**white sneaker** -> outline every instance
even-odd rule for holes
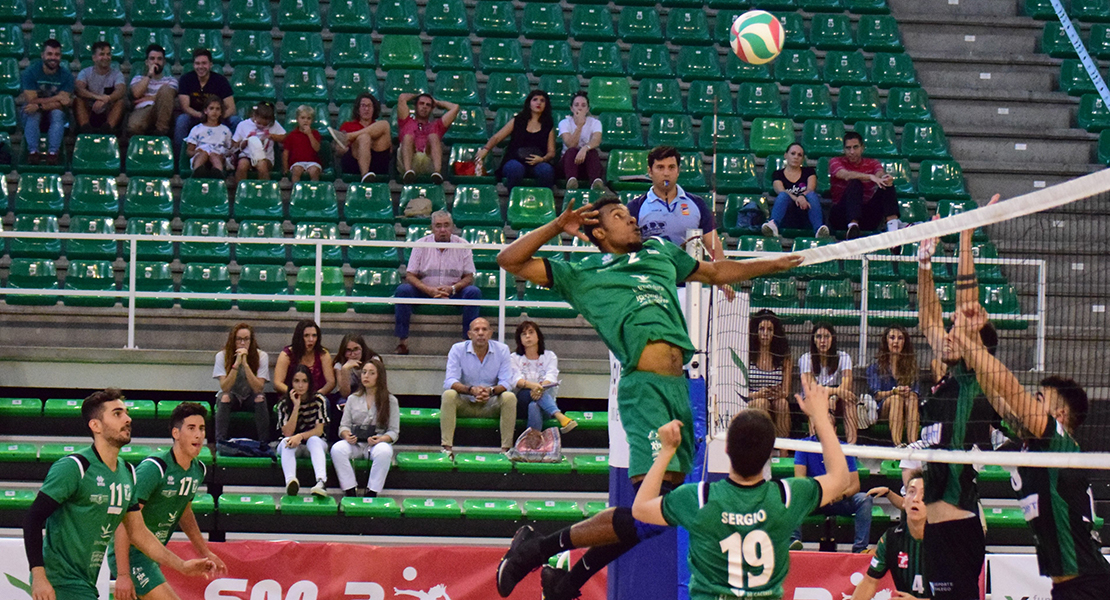
[[[776,224],[773,220],[770,220],[765,222],[762,226],[761,230],[762,234],[766,237],[772,237],[776,238],[779,237],[779,232],[778,228]]]
[[[604,181],[600,178],[593,180],[591,187],[592,190],[601,191],[605,189]]]
[[[327,495],[325,484],[324,480],[318,480],[316,485],[311,488],[310,493],[317,496],[326,497]]]
[[[294,478],[287,482],[286,489],[287,495],[291,496],[295,496],[299,493],[300,486],[299,482],[297,478]]]
[[[566,189],[570,190],[574,190],[578,189],[579,185],[578,179],[574,177],[571,177],[567,179]]]
[[[815,234],[817,238],[827,238],[831,237],[830,231],[827,225],[821,225]]]

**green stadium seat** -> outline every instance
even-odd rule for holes
[[[513,521],[522,519],[521,507],[513,500],[475,499],[466,499],[463,503],[463,509],[468,519],[487,520],[506,520]]]
[[[242,29],[262,29],[269,30],[273,25],[273,20],[270,15],[270,3],[259,0],[230,0],[227,9],[227,23],[233,32]]]
[[[628,63],[631,76],[637,80],[648,78],[668,78],[674,76],[674,70],[671,63],[669,50],[662,44],[640,43],[631,45]]]
[[[369,3],[359,2],[352,0],[329,2],[328,22],[328,30],[334,33],[371,33],[373,29],[373,20],[370,10]]]
[[[17,289],[58,290],[58,281],[56,268],[53,260],[46,259],[12,258],[6,285],[7,290]],[[59,297],[55,295],[36,294],[32,295],[15,294],[5,293],[5,302],[10,305],[23,305],[52,306],[58,303]]]
[[[278,182],[274,181],[244,180],[238,183],[235,199],[234,212],[236,220],[252,219],[275,220],[281,220],[284,215],[282,200]]]
[[[841,0],[799,0],[798,2],[803,11],[810,12],[839,12],[846,8],[842,5]]]
[[[448,144],[453,144],[457,142],[472,142],[485,143],[489,137],[486,127],[485,110],[479,106],[461,106],[455,121],[445,135],[443,141]]]
[[[391,297],[396,289],[403,281],[396,266],[375,268],[361,267],[356,268],[351,295],[355,297],[373,297],[380,298]],[[394,314],[394,305],[387,303],[374,303],[365,302],[353,304],[355,312],[361,314]]]
[[[400,256],[397,248],[377,247],[361,247],[353,246],[348,248],[348,260],[353,267],[373,266],[381,266],[396,267],[400,262]],[[357,241],[395,241],[396,235],[392,224],[374,223],[375,224],[365,223],[351,226],[351,239]]]
[[[567,29],[563,17],[563,9],[558,5],[535,2],[524,3],[522,23],[522,34],[527,39],[567,39]]]
[[[789,477],[793,477],[794,471],[794,461],[792,457],[773,457],[771,460],[771,470],[773,478],[778,479]]]
[[[582,511],[577,502],[565,500],[530,500],[524,502],[524,509],[528,519],[534,521],[576,521],[582,519]],[[606,459],[604,463],[604,473],[608,473],[608,464],[607,457],[597,457]],[[592,457],[575,457],[575,463],[576,467],[579,460]],[[592,470],[586,472],[592,474]]]
[[[327,103],[328,96],[327,78],[323,67],[286,67],[282,96],[283,100],[288,106],[302,103]]]
[[[138,175],[168,177],[174,175],[174,159],[171,138],[159,136],[134,136],[129,139],[126,165],[127,175]]]
[[[981,283],[980,288],[980,302],[990,315],[1022,315],[1019,298],[1013,286],[1009,284],[1001,284]],[[1023,330],[1028,328],[1028,321],[1024,320],[1002,319],[996,319],[992,321],[998,329],[1009,330]]]
[[[662,114],[655,114],[652,118],[648,128],[647,146],[652,147],[663,145],[673,146],[681,150],[692,150],[698,148],[693,133],[693,121],[689,115]]]
[[[713,116],[707,115],[703,117],[699,137],[699,149],[704,153],[727,152],[740,152],[748,150],[744,133],[742,117],[734,116]]]
[[[772,82],[745,82],[740,83],[737,95],[738,112],[746,118],[751,119],[755,117],[777,117],[783,115],[782,100],[778,85]]]
[[[43,413],[44,417],[59,418],[79,417],[81,412],[81,399],[49,399],[44,402]],[[81,449],[81,444],[62,443],[41,444],[39,456],[41,462],[51,462]]]
[[[441,35],[469,35],[470,29],[467,18],[466,8],[462,0],[434,0],[425,4],[424,25],[426,33],[433,37]]]
[[[70,259],[114,260],[118,253],[119,242],[114,240],[65,240],[65,255]],[[69,232],[74,233],[115,234],[114,218],[76,215],[70,217]]]
[[[570,36],[579,41],[613,41],[617,39],[613,27],[613,19],[607,6],[600,6],[577,4],[572,9],[569,28]]]
[[[70,198],[68,211],[70,215],[115,216],[119,214],[119,202],[118,189],[115,177],[80,175],[75,177]]]
[[[218,179],[201,179],[191,178],[184,181],[181,192],[179,214],[183,219],[196,218],[220,218],[226,220],[230,211],[227,188],[224,180]]]
[[[284,67],[297,66],[306,66],[325,67],[325,55],[324,46],[321,34],[317,32],[288,32],[282,37],[280,62]]]
[[[961,167],[956,161],[946,160],[926,160],[921,162],[919,170],[918,188],[921,194],[927,199],[952,198],[968,198],[969,196],[965,187]]]
[[[71,290],[98,291],[113,293],[105,296],[62,296],[63,304],[67,306],[88,307],[112,307],[121,299],[115,293],[117,289],[114,273],[111,263],[107,261],[96,261],[70,260],[66,272],[64,288]],[[129,405],[129,411],[133,418],[154,418],[154,407],[151,401],[149,417],[141,417],[143,410],[132,410]],[[138,403],[147,401],[132,401]]]
[[[683,46],[679,50],[676,60],[676,74],[684,81],[707,80],[716,80],[723,79],[719,57],[716,48],[710,48],[695,46]]]
[[[946,198],[940,199],[937,203],[937,214],[940,218],[944,218],[954,215],[974,210],[978,208],[978,204],[966,196],[965,198]],[[987,237],[981,228],[978,228],[973,232],[973,242],[987,241]],[[957,242],[959,238],[958,233],[944,237],[945,242],[953,243]],[[955,269],[955,265],[950,268]]]
[[[354,497],[345,497],[340,500],[340,509],[346,518],[401,518],[401,508],[393,498],[371,497],[358,498]]]
[[[379,3],[376,14],[377,33],[396,33],[417,35],[420,31],[420,24],[417,6],[413,0],[388,0]]]
[[[637,7],[621,10],[618,25],[618,34],[621,40],[628,43],[641,42],[660,42],[663,38],[663,31],[658,13],[654,7]]]
[[[464,227],[468,225],[501,225],[505,223],[502,217],[500,203],[496,187],[492,185],[463,185],[456,188],[451,212],[454,222],[457,226]]]
[[[398,468],[403,471],[426,472],[448,472],[454,470],[454,464],[451,459],[446,453],[436,452],[396,452],[395,459]],[[429,410],[429,413],[435,412],[436,422],[438,426],[438,410]]]
[[[175,287],[172,273],[168,262],[155,262],[139,261],[136,267],[136,290],[142,292],[152,292],[175,293]],[[143,308],[172,308],[175,303],[174,298],[136,298],[136,307]],[[123,281],[123,290],[128,291],[129,271],[125,270]],[[125,306],[128,301],[124,300]]]
[[[755,118],[752,123],[750,137],[750,146],[757,156],[762,157],[783,154],[788,146],[796,141],[792,121],[784,118]]]
[[[21,417],[41,417],[43,410],[43,401],[37,398],[0,398],[0,414],[6,418]],[[31,460],[36,460],[39,448],[33,444],[9,443],[0,448],[1,460],[25,460],[21,458],[16,458],[16,454],[21,454],[25,457],[29,454]]]
[[[11,95],[19,95],[22,91],[18,62],[15,58],[11,57],[0,58],[0,94]]]
[[[233,32],[230,45],[229,62],[236,67],[245,65],[266,66],[273,66],[275,58],[272,39],[267,33],[253,30],[238,30]]]
[[[581,83],[576,75],[566,74],[545,74],[540,76],[539,85],[539,89],[543,90],[547,92],[553,106],[564,106],[569,107],[573,99],[574,94],[581,91]]]
[[[600,113],[609,111],[626,112],[633,111],[631,90],[627,78],[596,77],[591,79],[589,83],[588,94],[593,112]]]
[[[24,0],[5,0],[0,3],[0,23],[22,23],[27,20],[27,8]]]
[[[1108,111],[1101,98],[1096,94],[1084,94],[1080,99],[1077,115],[1077,122],[1080,127],[1092,132],[1099,132],[1110,127],[1110,111]]]
[[[802,14],[795,12],[780,13],[776,15],[782,26],[785,34],[784,41],[784,48],[795,49],[804,49],[809,48],[811,44],[803,18]]]
[[[826,120],[812,119],[804,122],[802,136],[802,144],[806,150],[807,156],[816,158],[837,156],[842,154],[843,144],[842,140],[845,132],[843,122],[838,120]]]
[[[429,54],[429,67],[435,72],[446,70],[464,70],[473,71],[475,64],[474,57],[470,40],[465,37],[438,36],[433,38]]]
[[[236,69],[230,81],[236,98],[246,101],[265,101],[276,102],[276,91],[274,86],[273,69],[269,67],[259,66],[250,66]]]
[[[521,462],[516,464],[516,468],[517,472],[525,474],[550,475],[563,474],[569,474],[573,472],[573,464],[564,457],[563,461],[554,463],[529,463]]]
[[[286,264],[286,246],[282,244],[236,244],[236,262],[245,263]],[[262,221],[244,220],[239,223],[238,238],[283,238],[282,224],[278,221]]]
[[[553,220],[557,215],[553,194],[549,188],[532,188],[520,186],[513,188],[508,202],[507,219],[510,227],[516,230],[539,227]]]
[[[282,496],[280,500],[280,511],[283,516],[295,515],[316,518],[323,518],[334,517],[338,515],[338,505],[335,499],[328,496],[320,496],[309,494],[304,496]]]
[[[1110,58],[1110,25],[1103,23],[1096,23],[1091,26],[1087,43],[1087,47],[1090,54],[1094,57],[1101,59]]]
[[[237,286],[237,293],[248,294],[286,295],[289,291],[288,282],[283,267],[272,265],[255,265],[243,264],[241,268]],[[271,300],[238,300],[237,304],[240,310],[251,311],[288,311],[290,305],[289,301]],[[242,248],[247,246],[238,246]]]
[[[417,35],[412,34],[408,35],[387,35],[383,37],[380,49],[379,62],[382,69],[388,71],[394,69],[424,69],[425,63],[422,42]]]
[[[804,303],[804,307],[808,309],[835,310],[853,310],[857,308],[850,279],[815,279],[808,282]],[[809,317],[814,320],[818,319],[830,322],[835,325],[850,325],[859,323],[859,316],[822,314],[818,317]]]
[[[886,89],[898,86],[919,86],[912,60],[908,54],[900,53],[875,53],[872,59],[872,73],[871,80],[880,88]]]
[[[1056,15],[1051,0],[1022,0],[1024,14],[1033,18],[1041,20],[1051,19],[1055,19]]]
[[[284,32],[291,31],[319,31],[323,28],[322,14],[318,0],[280,0],[277,12],[277,24],[279,29]]]
[[[902,137],[902,154],[906,156],[912,161],[917,161],[932,158],[950,158],[947,141],[942,128],[937,123],[921,123],[911,122],[904,125]]]
[[[865,62],[863,54],[857,50],[848,52],[840,51],[830,51],[826,53],[824,67],[824,81],[833,86],[860,85],[869,83],[869,75]]]
[[[905,281],[877,281],[869,279],[868,288],[868,302],[869,324],[875,326],[884,327],[892,325],[900,325],[906,327],[914,327],[917,323],[917,318],[912,316],[897,316],[883,313],[912,310],[914,305],[910,302],[908,287]]]
[[[716,182],[718,191],[723,193],[742,192],[752,192],[757,193],[761,191],[761,186],[756,175],[755,158],[752,154],[735,154],[717,153],[714,157],[714,170],[716,174]]]
[[[221,262],[226,263],[230,262],[230,247],[228,243],[180,242],[179,257],[182,262]],[[213,219],[188,219],[184,221],[182,235],[200,237],[228,237],[225,217],[225,220]]]
[[[276,505],[273,497],[267,494],[224,493],[218,497],[217,505],[220,514],[239,515],[276,515]]]
[[[711,35],[711,31],[705,11],[700,6],[696,8],[672,8],[668,13],[666,31],[666,37],[669,42],[677,46],[692,45],[712,45],[714,41]]]
[[[731,26],[737,17],[745,13],[744,9],[736,9],[734,4],[729,0],[713,0],[717,3],[722,2],[726,2],[728,6],[719,7],[714,22],[713,37],[716,43],[725,47],[729,46],[731,42]]]
[[[167,65],[177,62],[176,43],[172,32],[169,28],[157,27],[137,27],[132,31],[131,42],[131,54],[130,59],[133,64],[141,64],[145,59],[147,47],[151,44],[161,45],[166,51],[165,59]]]
[[[585,77],[604,76],[624,76],[626,72],[619,48],[616,42],[596,42],[588,41],[581,44],[578,53],[578,72]]]
[[[1094,84],[1078,59],[1064,59],[1061,68],[1059,79],[1059,89],[1072,96],[1080,96],[1087,93],[1095,93],[1096,91]]]
[[[223,3],[212,0],[183,0],[178,18],[179,24],[187,30],[192,29],[218,29],[223,27],[224,21]]]
[[[460,519],[463,511],[454,499],[444,498],[405,498],[402,502],[402,510],[406,518],[454,519]]]
[[[830,14],[826,15],[816,15],[812,18],[810,37],[812,43],[818,50],[850,50],[856,48],[851,19],[847,14]]]
[[[857,41],[862,49],[869,52],[902,52],[904,48],[895,18],[889,15],[864,15],[860,17],[857,29]]]
[[[1097,159],[1100,164],[1110,164],[1110,134],[1104,129],[1099,135],[1097,147]]]
[[[173,3],[168,0],[145,0],[131,3],[129,22],[132,26],[151,27],[173,27],[176,20]]]
[[[342,268],[335,266],[324,266],[321,273],[321,295],[342,297],[346,296],[346,292]],[[315,294],[316,267],[301,266],[297,273],[294,291],[296,295],[311,295]],[[344,302],[323,301],[321,305],[321,312],[334,313],[341,313],[346,312],[348,304]],[[297,301],[293,303],[299,312],[314,312],[314,303],[310,301]]]
[[[353,103],[359,94],[369,91],[373,94],[378,95],[378,88],[376,75],[373,69],[343,67],[336,70],[332,92],[335,102],[344,106]],[[345,116],[341,115],[341,120],[346,120]]]
[[[571,47],[566,40],[538,40],[533,43],[530,51],[529,70],[534,74],[540,75],[547,74],[572,74],[576,72],[574,66]]]
[[[23,173],[19,179],[13,207],[15,214],[48,214],[61,217],[64,209],[64,198],[61,175]]]
[[[715,115],[727,115],[736,114],[732,101],[732,97],[727,83],[719,81],[691,81],[687,94],[687,112],[698,118]]]
[[[877,89],[870,86],[842,86],[839,91],[837,105],[837,116],[844,122],[850,124],[860,120],[876,120],[882,118],[879,95]]]
[[[8,251],[13,258],[43,258],[56,259],[62,254],[62,243],[61,239],[39,238],[8,238]],[[51,215],[18,214],[14,219],[12,231],[56,234],[60,231],[57,216]]]
[[[709,183],[705,178],[705,170],[703,169],[701,152],[686,152],[678,163],[679,172],[678,179],[678,184],[684,188],[693,192],[709,192]]]
[[[601,143],[601,148],[607,151],[616,148],[642,148],[644,139],[639,116],[634,113],[610,113],[602,113],[599,117],[604,132]]]
[[[32,3],[31,19],[34,24],[45,23],[71,25],[75,23],[77,19],[77,9],[75,0],[45,0]]]
[[[468,162],[474,162],[476,152],[484,146],[480,144],[462,144],[456,143],[450,148],[448,164],[453,165]],[[452,167],[451,174],[451,179],[456,185],[464,183],[496,183],[493,171],[492,160],[488,154],[482,159],[486,175],[480,176],[458,175]]]
[[[998,264],[986,264],[976,263],[976,275],[981,283],[1000,284],[1009,283],[1002,271],[1002,266]],[[977,261],[981,259],[999,259],[997,248],[989,241],[973,242],[972,251],[973,256]]]
[[[894,125],[888,121],[860,121],[855,124],[855,131],[861,134],[869,155],[875,157],[900,157],[900,152],[896,143]]]
[[[648,167],[646,150],[630,150],[611,150],[607,163],[606,178],[611,189],[619,191],[630,190],[641,190],[645,191],[651,186],[647,178]],[[637,177],[641,180],[621,180],[625,177]]]
[[[16,107],[13,96],[7,95],[0,95],[0,132],[10,133],[14,132],[17,126],[17,118]]]
[[[327,223],[301,222],[294,225],[294,240],[336,240],[340,239],[338,223]],[[292,260],[295,265],[302,266],[315,264],[316,258],[316,248],[312,245],[293,245],[292,250]],[[342,247],[334,245],[324,244],[321,247],[323,265],[339,267],[343,262]]]
[[[486,103],[491,108],[500,108],[504,107],[518,109],[523,105],[525,99],[531,88],[527,76],[523,73],[497,73],[489,76],[486,86]]]
[[[475,275],[474,285],[478,287],[485,299],[497,299],[500,293],[499,284],[500,271],[494,270],[482,270],[484,267],[478,267],[479,271]],[[516,293],[516,279],[511,275],[507,274],[505,291],[507,300],[514,300]],[[497,306],[484,306],[480,308],[479,315],[487,317],[496,317],[499,313]],[[506,307],[506,317],[516,317],[522,315],[522,310],[518,308]]]
[[[1020,507],[997,507],[993,508],[984,509],[984,519],[985,523],[988,528],[1007,529],[1023,529],[1028,526],[1023,512]]]
[[[434,185],[430,184],[410,184],[403,187],[398,201],[399,212],[403,213],[404,208],[412,198],[425,197],[431,201],[433,211],[446,210],[446,204],[443,187]],[[430,217],[406,217],[402,214],[399,218],[402,222],[409,224],[430,225]]]
[[[595,455],[583,455],[575,456],[572,461],[573,467],[576,473],[584,475],[607,475],[609,471],[609,456],[606,454],[597,454]],[[553,501],[537,501],[537,504],[543,504],[544,508],[543,512],[555,512],[546,510],[554,507],[558,508],[560,504],[550,505],[546,504]],[[570,503],[574,510],[578,510],[576,503]],[[531,513],[528,518],[537,519]],[[563,504],[569,509],[569,505]]]
[[[183,57],[190,57],[194,49],[205,48],[211,51],[214,64],[222,66],[228,59],[224,44],[221,29],[185,29],[183,33],[181,47]],[[113,43],[113,54],[115,54],[117,46]],[[82,41],[86,39],[87,30],[82,36]],[[122,53],[118,61],[123,60]],[[119,31],[117,28],[109,31]]]
[[[20,25],[15,23],[0,25],[0,56],[20,59],[24,56],[26,49],[22,30]]]
[[[124,200],[123,213],[128,218],[135,216],[142,217],[156,217],[169,219],[173,217],[174,203],[169,179],[146,177],[132,177],[129,182]]]
[[[674,79],[646,79],[640,82],[637,94],[637,107],[640,113],[647,117],[657,113],[683,113],[681,92],[678,81]]]
[[[898,200],[900,213],[900,218],[904,223],[913,224],[927,221],[931,219],[931,215],[925,202],[919,198],[901,198]]]
[[[790,270],[791,275],[801,279],[826,278],[840,277],[840,266],[835,260],[823,263],[806,265]],[[796,252],[833,244],[835,240],[825,238],[797,237],[793,240],[792,252]]]
[[[155,237],[168,237],[172,234],[169,218],[145,217],[129,217],[126,229],[126,233],[130,235],[143,235]],[[145,261],[171,261],[173,257],[173,242],[167,241],[141,241],[137,243],[138,259]],[[129,252],[128,248],[124,247],[124,253]]]
[[[41,51],[42,45],[47,39],[56,39],[62,46],[62,58],[66,61],[70,61],[80,57],[76,56],[71,25],[39,22],[33,25],[28,52],[37,57]],[[166,46],[167,54],[171,51],[170,47]]]
[[[855,14],[888,14],[890,10],[886,0],[841,0],[841,2],[848,11]]]
[[[482,0],[477,3],[474,14],[473,23],[475,34],[481,38],[496,37],[504,37],[515,38],[520,34],[515,15],[515,10],[511,2],[504,0]]]
[[[897,124],[901,125],[911,121],[934,121],[927,93],[922,88],[893,88],[889,91],[886,107],[886,116]]]
[[[833,114],[831,96],[827,87],[822,84],[813,85],[803,84],[796,84],[791,87],[787,113],[790,117],[800,120],[819,118],[831,118]]]
[[[800,303],[796,280],[792,278],[760,278],[753,280],[751,290],[751,307],[756,308],[766,308],[774,310],[778,313],[784,309],[795,309],[800,308]],[[779,314],[781,320],[789,324],[800,323],[803,317]],[[760,238],[754,238],[772,246],[777,245],[777,241]]]
[[[903,158],[887,158],[878,160],[883,167],[883,170],[894,179],[893,189],[900,194],[917,194],[917,188],[910,177],[910,161]],[[827,166],[825,171],[828,172]]]
[[[479,69],[488,74],[496,72],[523,72],[525,68],[522,47],[517,39],[489,38],[482,41],[479,53]]]
[[[775,63],[775,79],[782,84],[809,83],[819,83],[821,79],[817,64],[816,56],[812,50],[805,49],[797,50],[785,49]]]
[[[763,171],[764,174],[762,186],[762,190],[769,191],[773,190],[773,175],[775,171],[786,166],[785,156],[769,156],[766,160]],[[771,193],[768,193],[768,200],[773,200]],[[804,238],[806,234],[798,234]],[[773,207],[773,202],[768,203]],[[793,237],[788,235],[785,237]]]
[[[510,473],[513,469],[513,464],[504,454],[496,453],[458,453],[455,457],[455,465],[460,473],[464,472],[473,473]],[[469,515],[470,506],[466,505]]]
[[[388,185],[387,183],[354,183],[348,186],[344,201],[344,220],[349,223],[393,223],[395,214]]]
[[[330,52],[330,63],[332,67],[337,69],[347,67],[364,68],[375,65],[376,61],[372,37],[370,33],[336,33],[332,40]],[[376,82],[376,75],[373,80]]]

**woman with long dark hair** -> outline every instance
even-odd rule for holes
[[[792,372],[792,363],[789,346],[781,320],[772,311],[764,309],[754,314],[750,320],[748,377],[749,407],[765,410],[772,416],[777,437],[784,438],[789,437],[790,424],[789,403]]]
[[[336,386],[331,355],[321,342],[322,334],[319,326],[309,318],[298,322],[295,328],[291,344],[283,349],[279,356],[274,372],[273,387],[280,394],[287,393],[291,385],[294,368],[298,366],[305,366],[310,372],[316,392],[326,395]]]
[[[886,328],[880,339],[879,350],[875,362],[868,366],[866,373],[868,387],[872,396],[879,403],[880,417],[889,419],[892,442],[897,446],[903,445],[903,440],[913,443],[918,440],[920,425],[918,367],[914,348],[908,332],[903,326],[894,325]]]
[[[306,365],[297,365],[293,371],[290,387],[278,404],[278,426],[282,437],[278,446],[288,496],[297,494],[301,486],[296,476],[296,457],[308,454],[311,459],[316,481],[310,493],[326,497],[326,452],[325,427],[327,422],[326,399],[313,387],[311,370]]]
[[[508,137],[509,143],[506,149],[498,172],[509,192],[527,177],[535,177],[537,186],[549,188],[554,185],[554,168],[552,162],[556,156],[555,133],[550,100],[546,92],[537,89],[528,95],[520,112],[510,122],[505,124],[475,155],[475,161],[481,161],[495,147]]]
[[[838,350],[835,330],[832,325],[824,322],[818,322],[813,327],[809,352],[802,355],[799,360],[799,372],[803,380],[826,388],[829,394],[830,418],[834,418],[836,413],[841,413],[843,417],[846,443],[854,444],[857,440],[858,428],[857,398],[853,392],[852,361],[848,353]]]
[[[219,380],[220,390],[217,394],[215,421],[218,443],[228,439],[231,411],[253,411],[258,442],[267,442],[270,438],[270,416],[263,389],[270,376],[268,354],[260,350],[252,327],[246,323],[238,323],[230,329],[224,348],[216,354],[212,378]]]
[[[339,429],[340,440],[331,447],[331,456],[340,486],[346,496],[356,496],[356,476],[351,461],[353,457],[369,457],[372,462],[365,496],[376,497],[383,489],[393,455],[393,444],[399,439],[399,406],[397,398],[389,392],[385,367],[380,358],[374,357],[365,362],[360,372],[360,381],[357,390],[348,398]]]
[[[577,426],[577,422],[567,417],[556,405],[556,391],[559,380],[558,359],[554,352],[546,349],[543,334],[538,325],[534,321],[524,320],[518,326],[515,333],[516,351],[510,355],[514,373],[513,379],[517,381],[515,393],[518,399],[526,399],[528,403],[528,426],[538,433],[542,431],[544,416],[551,416],[557,420],[563,433],[569,432]]]

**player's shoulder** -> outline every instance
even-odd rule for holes
[[[83,477],[89,471],[92,466],[92,461],[93,457],[89,456],[88,448],[69,454],[58,459],[51,465],[50,472],[60,476],[75,476],[79,479]]]
[[[630,213],[638,218],[640,211],[647,199],[648,195],[649,194],[645,193],[635,197],[627,203],[627,207]]]

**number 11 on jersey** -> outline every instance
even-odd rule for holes
[[[721,551],[728,554],[729,585],[734,588],[741,589],[757,588],[767,584],[771,579],[775,564],[773,544],[766,531],[756,529],[750,532],[745,538],[738,532],[732,534],[720,542]],[[759,574],[752,574],[753,568],[761,568]]]

